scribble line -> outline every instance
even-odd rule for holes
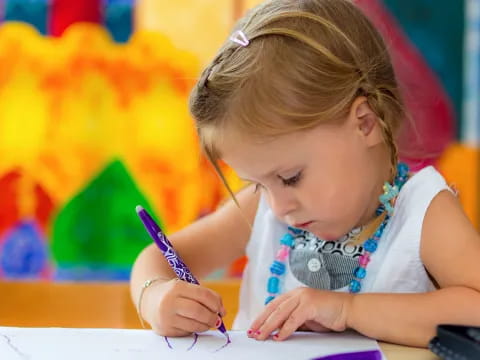
[[[227,333],[225,333],[226,338],[226,342],[222,346],[212,352],[214,353],[218,352],[222,350],[228,346],[230,343],[231,345],[231,340],[229,334]],[[189,351],[193,349],[197,343],[198,341],[199,336],[197,333],[193,333],[194,338],[193,343],[185,350],[188,351]],[[164,336],[165,342],[166,340],[167,345],[170,349],[174,350],[174,348],[171,343],[168,337],[166,336]]]
[[[193,333],[194,337],[193,343],[188,347],[186,351],[189,351],[197,344],[198,338],[199,337],[197,333]],[[173,350],[174,349],[169,340],[167,336],[164,336],[164,338],[166,342],[168,347]]]
[[[4,334],[0,334],[0,336],[1,336],[6,339],[7,344],[17,355],[23,359],[29,359],[30,357],[26,354],[22,353],[18,348],[14,346],[9,336],[8,336]]]
[[[167,344],[170,349],[174,349],[173,348],[170,343],[168,339],[168,337],[164,336],[164,338]]]
[[[187,350],[188,351],[189,351],[196,345],[198,338],[198,334],[196,333],[194,333],[194,340],[192,344]]]
[[[226,339],[227,339],[226,343],[216,350],[213,352],[215,353],[227,347],[231,342],[231,340],[228,334],[229,333],[225,333]]]

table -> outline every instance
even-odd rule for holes
[[[6,281],[0,281],[0,326],[37,327],[111,328],[141,328],[135,309],[130,299],[128,284],[123,282],[103,282],[99,283],[83,282],[54,282],[40,281],[36,282]],[[202,283],[222,296],[228,315],[223,319],[227,328],[231,327],[233,320],[238,309],[239,280],[226,280],[222,281],[207,281]],[[434,360],[438,358],[428,350],[402,346],[380,342],[380,346],[389,360]]]

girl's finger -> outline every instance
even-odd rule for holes
[[[176,308],[177,306],[176,314],[186,318],[192,319],[204,324],[210,328],[216,327],[219,316],[203,305],[191,299],[179,298],[176,302]]]
[[[286,320],[276,335],[274,335],[273,339],[279,341],[285,340],[287,338],[301,326],[305,321],[305,315],[300,307],[296,307],[295,309]]]
[[[266,320],[271,314],[273,312],[285,301],[290,297],[288,293],[280,296],[276,298],[268,304],[262,312],[254,321],[251,325],[249,330],[247,332],[248,337],[254,337]]]
[[[291,315],[298,306],[299,302],[297,297],[292,297],[287,299],[277,306],[274,311],[270,313],[269,317],[265,320],[263,324],[258,330],[258,334],[254,335],[257,340],[264,340],[269,337],[272,332],[280,328],[284,323]]]
[[[196,333],[204,332],[210,329],[211,328],[207,325],[198,321],[178,315],[175,317],[173,321],[173,326],[176,330],[183,331],[189,333],[198,332]]]
[[[170,329],[168,332],[160,331],[154,328],[155,333],[161,336],[176,337],[182,337],[190,335],[192,333],[186,331],[174,328]]]
[[[216,314],[220,314],[224,308],[223,305],[222,300],[219,294],[208,288],[198,285],[180,281],[181,289],[179,293],[179,296],[186,298],[192,299],[200,303],[209,309]]]

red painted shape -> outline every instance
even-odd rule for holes
[[[49,34],[55,36],[61,36],[66,29],[72,24],[79,22],[87,22],[99,24],[103,23],[102,6],[102,2],[99,0],[79,0],[75,1],[69,0],[53,0],[51,7],[49,29]]]
[[[411,115],[412,121],[406,121],[404,129],[400,135],[398,141],[401,158],[409,163],[414,170],[418,169],[435,162],[448,145],[455,139],[455,117],[451,101],[439,80],[424,59],[421,54],[404,33],[396,20],[379,0],[356,0],[357,4],[370,19],[383,36],[389,48],[394,68],[397,76],[407,109]]]
[[[3,235],[9,229],[18,221],[19,215],[19,211],[17,203],[17,185],[20,179],[21,175],[18,170],[4,174],[0,179],[0,197],[1,201],[0,212],[0,243]]]

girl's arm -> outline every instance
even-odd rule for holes
[[[437,195],[430,205],[423,223],[420,255],[427,270],[439,286],[439,290],[426,293],[398,294],[351,294],[301,287],[281,295],[268,304],[265,309],[252,324],[248,335],[264,341],[274,330],[279,329],[278,334],[274,336],[274,340],[284,340],[297,329],[302,326],[315,331],[323,331],[327,330],[342,331],[348,328],[352,328],[365,335],[380,340],[413,346],[426,346],[435,333],[436,325],[444,323],[480,326],[480,237],[466,217],[457,200],[451,193],[444,191]]]
[[[204,217],[185,228],[169,236],[169,239],[182,259],[188,266],[194,275],[199,278],[203,277],[215,270],[229,265],[233,261],[244,254],[245,248],[250,236],[250,226],[253,222],[258,204],[259,195],[255,194],[252,186],[248,186],[236,195],[240,208],[231,200],[226,203],[213,213]],[[141,252],[134,263],[131,276],[130,287],[132,299],[136,306],[143,283],[147,280],[159,277],[169,279],[176,277],[157,247],[152,243]]]
[[[352,296],[347,313],[347,325],[366,335],[381,340],[414,346],[426,346],[435,333],[436,325],[443,323],[480,326],[480,237],[464,213],[456,198],[449,191],[443,191],[435,197],[427,211],[422,230],[421,257],[426,269],[442,289],[433,292],[416,294],[361,294]]]

